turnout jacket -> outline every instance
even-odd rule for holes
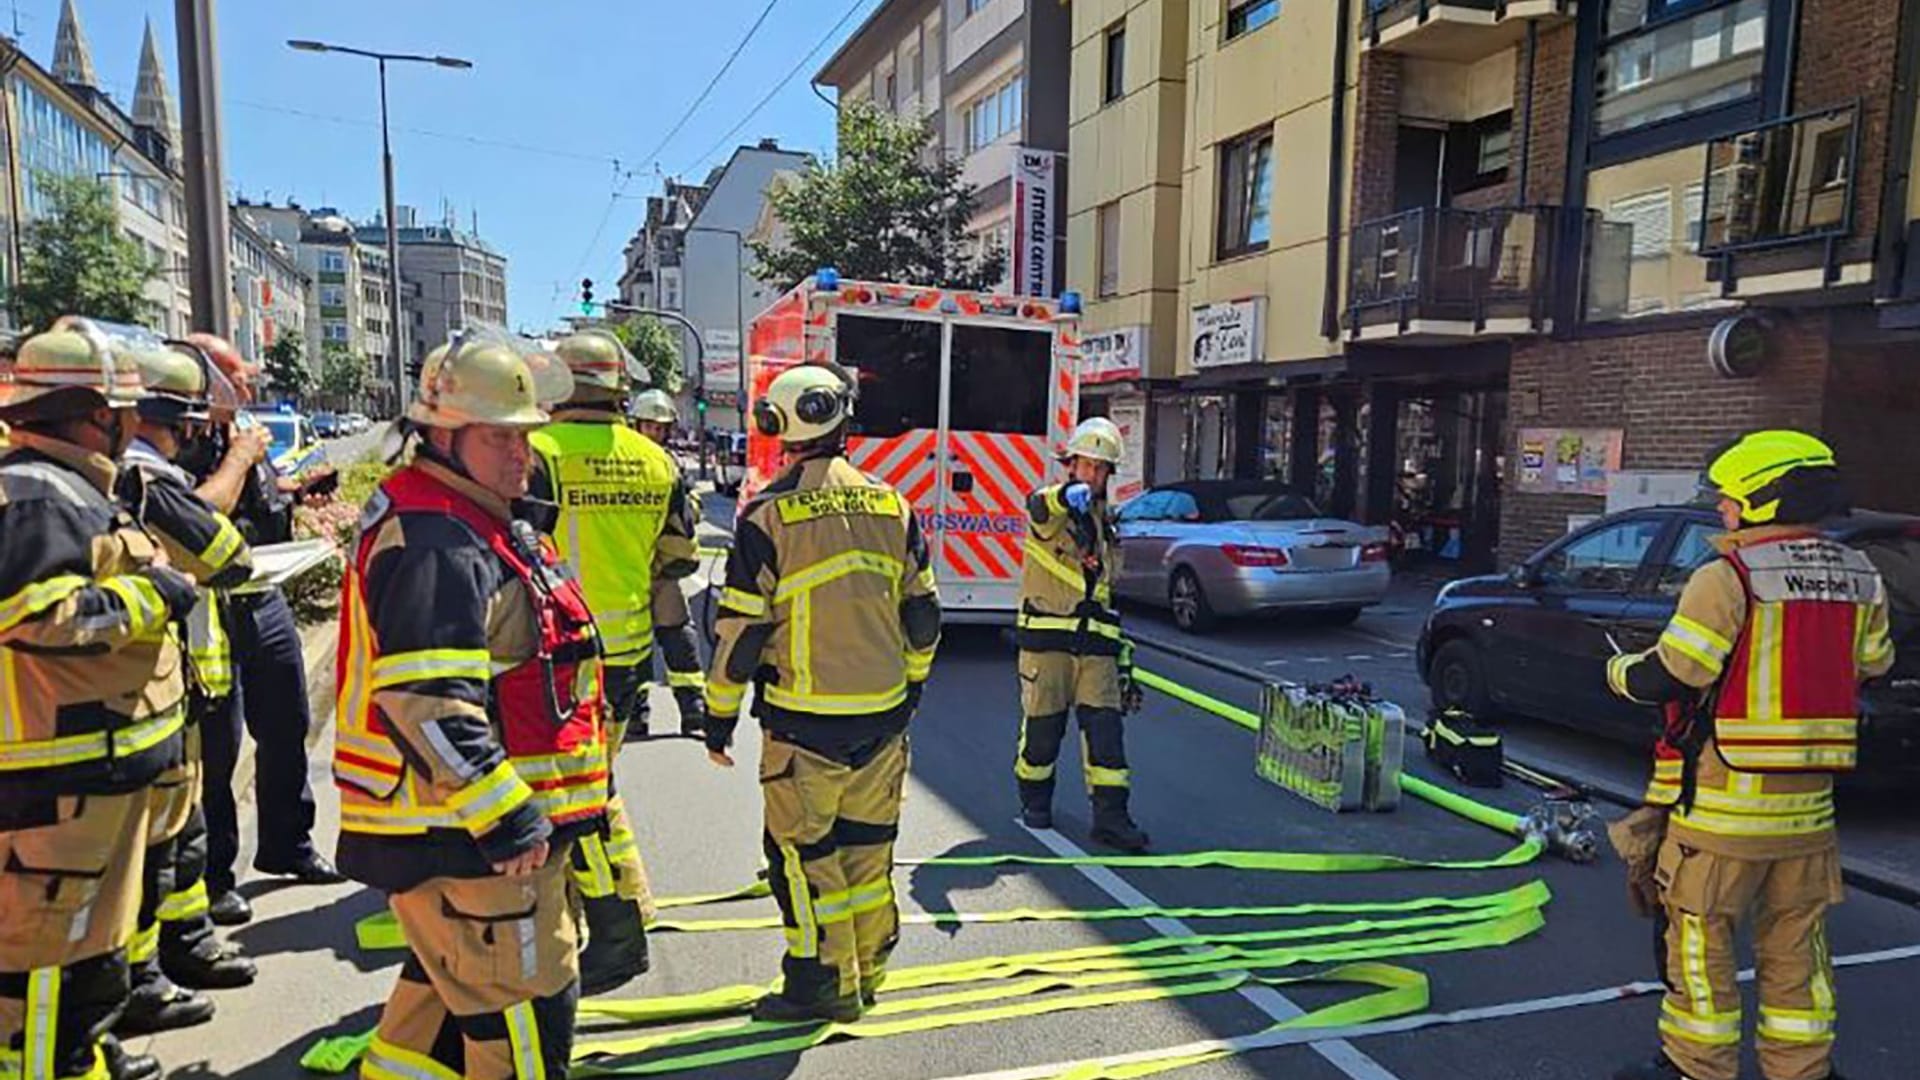
[[[1647,803],[1673,807],[1670,830],[1691,847],[1734,857],[1776,858],[1828,850],[1835,844],[1831,773],[1853,765],[1858,683],[1889,671],[1894,658],[1884,586],[1866,558],[1801,526],[1767,526],[1738,530],[1715,539],[1721,555],[1695,571],[1682,592],[1675,614],[1653,649],[1615,657],[1608,667],[1608,683],[1617,694],[1644,703],[1668,703],[1668,727],[1656,747]]]
[[[149,575],[160,547],[112,497],[118,471],[109,459],[65,442],[17,429],[9,434],[12,449],[0,459],[0,820],[0,829],[54,823],[53,795],[119,794],[138,790],[181,761],[185,698],[182,654],[171,625],[178,616]]]
[[[898,492],[834,454],[799,460],[741,508],[716,616],[717,642],[706,685],[708,747],[721,750],[730,743],[748,683],[757,687],[755,714],[768,732],[832,757],[905,728],[930,669],[939,638],[940,612],[928,551],[911,506]]]
[[[1096,498],[1086,515],[1076,515],[1061,499],[1064,483],[1036,489],[1027,499],[1027,535],[1024,552],[1019,611],[1016,617],[1016,643],[1023,650],[1073,653],[1079,655],[1121,656],[1124,652],[1119,616],[1113,605],[1112,586],[1121,553],[1105,497]]]

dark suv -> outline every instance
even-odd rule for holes
[[[1658,507],[1628,511],[1600,519],[1542,548],[1506,575],[1462,579],[1443,586],[1421,633],[1417,659],[1436,706],[1457,706],[1482,715],[1506,710],[1629,741],[1650,743],[1659,720],[1653,710],[1626,702],[1609,692],[1603,669],[1616,644],[1630,652],[1653,645],[1672,613],[1690,572],[1716,554],[1710,540],[1722,530],[1717,514],[1699,507]],[[1920,781],[1920,517],[1860,512],[1822,524],[1825,535],[1863,551],[1883,573],[1892,603],[1896,661],[1890,674],[1867,684],[1862,695],[1862,781],[1872,785]]]

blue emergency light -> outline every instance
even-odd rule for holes
[[[822,291],[838,291],[840,287],[840,278],[837,269],[830,267],[823,267],[816,272],[814,279],[815,287]]]
[[[1082,298],[1078,291],[1068,290],[1062,293],[1059,302],[1059,310],[1062,315],[1080,315],[1083,309]]]

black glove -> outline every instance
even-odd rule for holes
[[[197,603],[198,591],[193,579],[171,567],[154,565],[148,567],[140,573],[153,584],[167,607],[171,618],[175,620],[184,619]]]
[[[1143,689],[1133,676],[1130,669],[1121,671],[1120,680],[1121,712],[1125,715],[1133,715],[1138,713],[1144,708],[1144,694]]]
[[[734,731],[738,722],[738,717],[724,718],[705,717],[703,725],[704,744],[709,751],[723,754],[732,744]]]

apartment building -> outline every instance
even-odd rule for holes
[[[507,259],[473,231],[459,229],[450,215],[438,225],[421,225],[415,207],[396,207],[399,229],[396,237],[402,284],[401,317],[405,324],[406,364],[417,368],[431,349],[447,340],[454,331],[482,327],[504,329],[507,324]],[[386,230],[382,223],[355,226],[356,238],[363,247],[380,252],[379,266],[384,266]],[[377,354],[385,355],[384,341]]]
[[[1007,254],[1007,286],[1023,293],[1056,295],[1062,288],[1066,232],[1052,206],[1063,195],[1066,173],[1070,15],[1067,5],[1046,0],[885,0],[814,77],[817,84],[838,89],[842,102],[869,101],[898,114],[932,117],[939,151],[962,162],[963,179],[975,190],[975,212],[969,231],[979,244]]]
[[[231,232],[230,258],[234,280],[234,315],[231,340],[244,355],[258,357],[284,335],[305,340],[309,278],[296,261],[293,251],[286,245],[260,231],[236,206],[230,214]]]
[[[634,307],[679,311],[683,305],[683,283],[681,263],[685,245],[685,232],[710,189],[704,185],[689,184],[668,178],[660,195],[649,196],[641,225],[623,250],[624,269],[616,287],[620,302]]]

